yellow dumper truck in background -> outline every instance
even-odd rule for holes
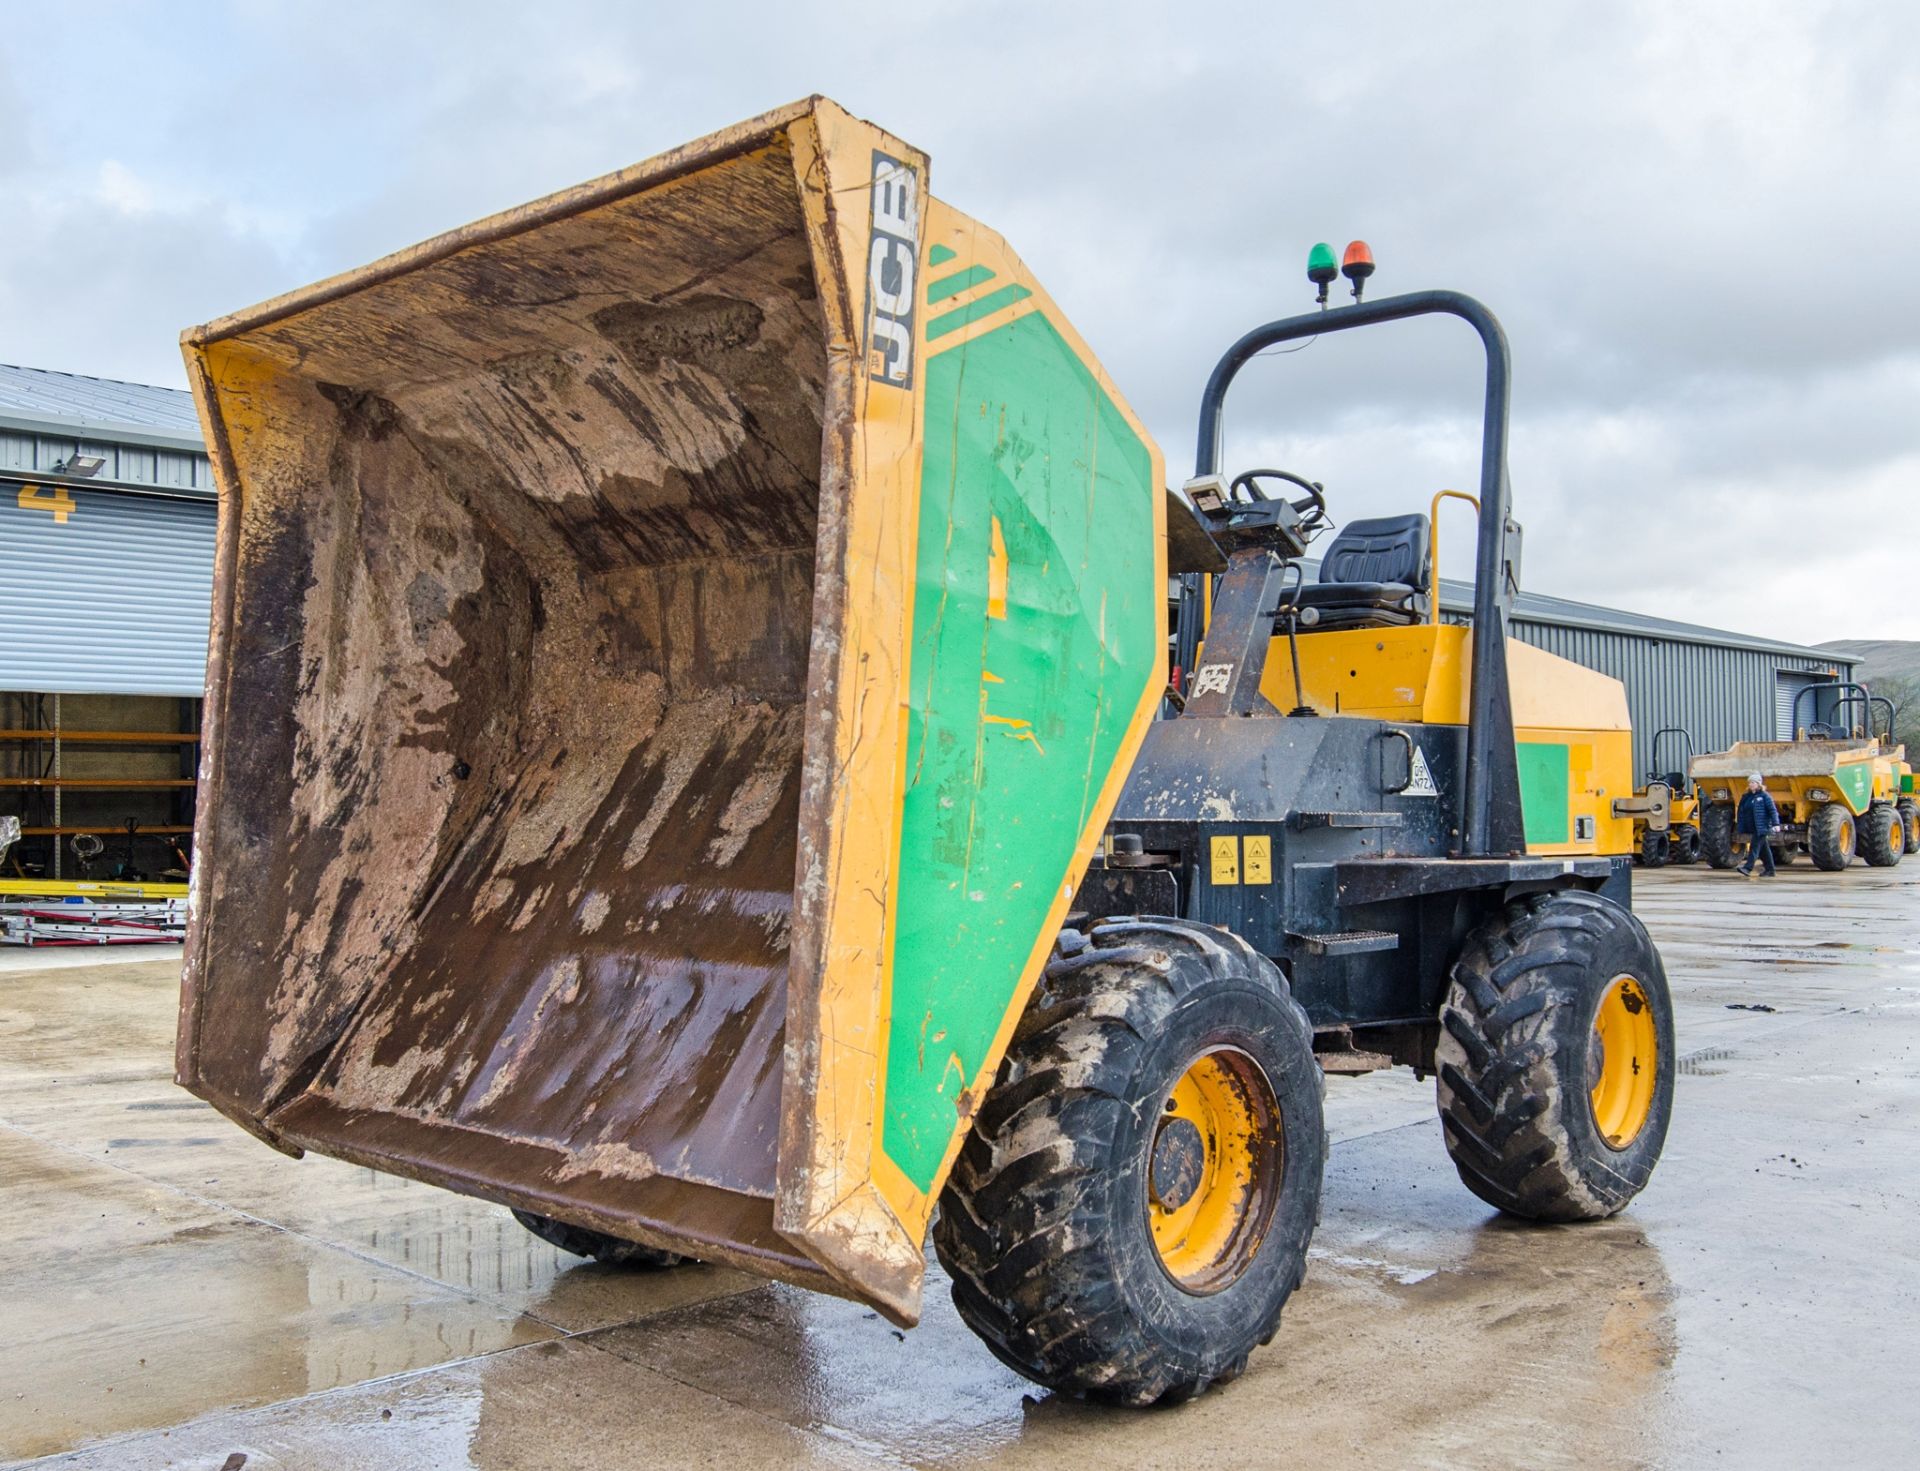
[[[1179,1401],[1240,1372],[1303,1274],[1325,1157],[1320,1076],[1404,1064],[1435,1075],[1448,1148],[1468,1188],[1515,1216],[1563,1222],[1613,1213],[1648,1181],[1671,1114],[1672,1017],[1659,957],[1629,908],[1630,732],[1619,684],[1505,639],[1514,565],[1505,463],[1507,344],[1487,309],[1450,291],[1360,301],[1371,262],[1349,253],[1355,303],[1260,328],[1228,353],[1205,394],[1199,474],[1172,496],[1159,450],[1061,311],[1001,238],[933,196],[925,154],[817,97],[185,334],[185,350],[222,494],[194,909],[177,1054],[180,1081],[277,1149],[312,1149],[496,1201],[569,1250],[662,1265],[690,1255],[856,1298],[914,1323],[930,1233],[967,1321],[1005,1362],[1053,1388],[1138,1404]],[[1297,560],[1327,521],[1324,494],[1276,472],[1218,473],[1219,413],[1234,371],[1264,345],[1438,312],[1475,329],[1488,360],[1474,627],[1430,627],[1426,516],[1347,523],[1306,586]],[[1190,616],[1169,696],[1168,575],[1215,581],[1203,647]]]
[[[1796,694],[1791,740],[1736,742],[1728,751],[1694,757],[1689,769],[1699,799],[1703,854],[1713,867],[1725,869],[1735,862],[1737,807],[1751,774],[1759,774],[1781,813],[1782,830],[1770,839],[1777,857],[1789,863],[1804,850],[1818,870],[1844,871],[1857,854],[1874,867],[1891,867],[1920,846],[1920,809],[1916,811],[1911,768],[1894,736],[1896,712],[1890,701],[1853,682],[1807,686]]]

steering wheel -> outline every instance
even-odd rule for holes
[[[1264,468],[1245,471],[1233,479],[1229,489],[1236,499],[1268,501],[1274,499],[1259,483],[1263,479],[1281,480],[1305,490],[1307,496],[1289,503],[1301,519],[1300,529],[1310,535],[1330,525],[1323,485],[1291,472],[1277,469]]]

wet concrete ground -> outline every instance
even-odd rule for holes
[[[1682,1064],[1675,1124],[1656,1180],[1628,1212],[1605,1223],[1547,1230],[1504,1223],[1459,1186],[1445,1157],[1428,1086],[1400,1073],[1332,1082],[1326,1211],[1309,1275],[1277,1338],[1238,1383],[1173,1412],[1120,1412],[1051,1399],[1001,1368],[957,1321],[935,1272],[924,1327],[904,1336],[864,1309],[704,1266],[641,1277],[576,1263],[524,1234],[503,1211],[327,1160],[287,1161],[170,1085],[177,954],[0,956],[0,1461],[119,1471],[151,1468],[484,1468],[489,1471],[670,1466],[1218,1466],[1523,1467],[1915,1465],[1920,1447],[1920,863],[1833,876],[1798,868],[1759,884],[1704,870],[1643,874],[1638,898],[1675,983]]]

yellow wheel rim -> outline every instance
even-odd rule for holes
[[[1609,1146],[1617,1150],[1628,1147],[1645,1126],[1652,1107],[1658,1072],[1658,1041],[1652,1008],[1640,983],[1629,975],[1614,977],[1602,998],[1594,1022],[1599,1063],[1589,1099],[1596,1128]]]
[[[1146,1160],[1148,1215],[1154,1243],[1164,1268],[1181,1287],[1197,1295],[1217,1291],[1236,1279],[1257,1253],[1278,1193],[1283,1164],[1281,1116],[1267,1077],[1251,1058],[1235,1049],[1220,1047],[1191,1061],[1164,1102]]]

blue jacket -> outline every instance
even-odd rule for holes
[[[1780,825],[1780,815],[1776,804],[1770,794],[1763,789],[1758,792],[1747,791],[1741,798],[1738,807],[1736,829],[1741,834],[1761,836],[1770,834],[1774,828]]]

